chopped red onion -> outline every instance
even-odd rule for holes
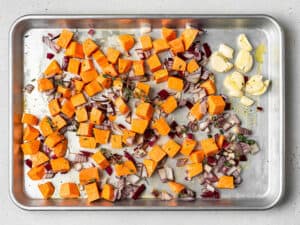
[[[215,166],[217,163],[216,159],[214,159],[216,158],[212,156],[208,156],[207,159],[207,163],[211,166]]]
[[[170,95],[168,91],[164,89],[162,89],[162,90],[158,92],[158,96],[159,96],[161,100],[166,100],[169,96]]]
[[[172,139],[174,139],[176,134],[176,133],[171,131],[171,132],[168,133],[168,136]]]
[[[51,53],[47,53],[46,56],[47,59],[52,59],[54,56],[55,55]]]
[[[105,168],[105,170],[109,176],[111,176],[113,172],[113,170],[111,166],[109,166]]]
[[[52,167],[50,163],[46,163],[44,166],[47,171],[52,171]]]
[[[190,109],[193,107],[193,104],[189,101],[187,99],[186,106],[189,110]]]
[[[212,53],[209,45],[207,44],[209,43],[205,43],[201,46],[203,46],[204,51],[207,58],[209,58],[211,54]]]
[[[146,188],[144,184],[141,184],[133,194],[132,199],[137,200],[144,191]]]
[[[65,71],[67,71],[68,66],[69,62],[69,57],[68,56],[64,56],[63,58],[62,69]]]
[[[185,166],[188,162],[188,158],[178,158],[176,162],[176,167],[181,167]]]
[[[158,170],[158,174],[162,183],[166,183],[168,181],[167,176],[167,174],[165,168],[162,168]]]
[[[132,155],[126,151],[124,151],[124,155],[127,159],[131,161],[136,165],[136,162]]]
[[[28,159],[27,160],[26,158],[25,163],[29,168],[32,168],[32,160]]]
[[[23,90],[27,92],[29,95],[34,89],[34,85],[30,84],[27,84],[24,88]]]
[[[95,30],[92,28],[88,30],[88,34],[92,36],[95,34]]]
[[[174,173],[172,168],[167,166],[165,168],[167,178],[169,181],[173,181],[174,179]]]
[[[80,150],[80,154],[85,155],[83,156],[89,157],[94,153],[92,152],[81,150]]]
[[[51,49],[57,53],[60,51],[60,47],[52,40],[47,36],[43,36],[42,39],[43,43],[44,43]]]

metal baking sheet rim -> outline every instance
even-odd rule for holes
[[[31,15],[25,15],[16,19],[11,26],[9,33],[9,85],[10,89],[9,100],[9,177],[9,196],[16,206],[24,210],[47,210],[51,211],[60,210],[70,210],[74,211],[85,210],[111,210],[115,211],[132,210],[168,210],[172,211],[179,210],[189,210],[193,211],[206,210],[265,210],[270,209],[280,203],[284,196],[285,192],[285,109],[285,76],[284,78],[285,69],[284,54],[285,56],[284,39],[284,31],[276,19],[269,15],[263,14],[235,14],[231,15],[225,14],[166,14],[162,15],[158,14],[135,15],[125,14],[77,15],[63,15],[58,14],[46,15],[33,14]],[[14,111],[13,100],[14,77],[13,70],[13,39],[15,30],[17,25],[28,20],[51,19],[111,19],[116,19],[120,18],[125,19],[132,19],[136,18],[145,19],[165,19],[169,18],[174,19],[187,18],[191,19],[216,18],[227,18],[236,19],[241,18],[246,19],[257,18],[266,19],[274,25],[279,33],[280,53],[279,51],[280,67],[279,75],[281,95],[280,96],[280,133],[281,138],[279,147],[280,149],[280,185],[278,194],[274,200],[270,203],[261,207],[254,206],[240,207],[233,206],[223,207],[209,206],[204,208],[200,208],[183,206],[172,207],[168,206],[117,206],[112,204],[111,206],[96,206],[92,207],[84,206],[32,206],[21,203],[16,197],[13,190],[14,184],[13,176],[14,168],[14,149],[13,144],[14,132],[14,119],[13,115]]]

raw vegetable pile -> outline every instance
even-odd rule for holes
[[[56,188],[61,198],[72,198],[87,197],[88,202],[99,200],[115,201],[130,198],[135,200],[141,197],[148,185],[147,180],[153,176],[159,176],[161,182],[168,184],[169,190],[160,189],[158,184],[151,192],[154,197],[163,200],[179,199],[186,200],[194,200],[198,197],[219,199],[220,195],[219,189],[234,189],[242,182],[241,173],[241,161],[247,161],[247,154],[259,151],[258,145],[250,137],[252,131],[242,126],[239,118],[230,108],[229,98],[217,92],[214,73],[208,70],[208,62],[216,72],[227,72],[233,68],[232,60],[234,52],[228,45],[221,44],[218,52],[212,53],[208,44],[200,41],[205,32],[189,26],[179,35],[174,29],[163,27],[161,31],[161,38],[153,40],[150,29],[143,29],[143,34],[139,37],[129,34],[121,34],[117,36],[122,51],[110,46],[105,51],[93,39],[95,29],[88,30],[89,37],[81,42],[70,30],[64,29],[57,36],[50,34],[41,38],[53,53],[48,53],[47,58],[50,62],[43,72],[37,78],[36,89],[48,97],[49,115],[39,118],[29,113],[24,113],[22,119],[24,126],[22,149],[30,180],[39,181],[38,188],[45,199],[51,198]],[[255,102],[244,94],[261,96],[267,89],[270,81],[263,81],[262,75],[254,75],[249,79],[244,74],[251,70],[253,62],[251,53],[252,47],[246,36],[242,34],[238,38],[240,50],[236,58],[235,67],[237,71],[225,77],[224,84],[229,96],[240,97],[242,105],[249,106]],[[57,188],[51,181],[59,172],[66,177],[71,170],[78,171],[78,182],[64,182]],[[74,151],[68,147],[68,139],[66,133],[76,133],[81,149]],[[168,165],[168,161],[176,161],[176,166],[185,171],[185,180],[180,180],[172,167]],[[200,190],[191,190],[187,185],[193,179],[201,184]],[[177,122],[174,115],[180,111],[186,121],[184,124]],[[30,94],[36,85],[28,84],[24,90]],[[64,54],[62,62],[56,60],[56,54]]]

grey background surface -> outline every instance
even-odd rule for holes
[[[300,0],[254,0],[250,1],[234,0],[211,0],[207,1],[195,0],[186,1],[178,0],[134,0],[130,1],[114,0],[73,1],[65,0],[0,0],[0,94],[0,141],[1,145],[0,156],[0,225],[7,225],[20,224],[24,225],[47,224],[65,225],[88,224],[104,224],[109,225],[118,224],[143,225],[170,224],[174,225],[197,224],[213,225],[222,224],[237,224],[241,225],[248,224],[278,225],[283,224],[289,225],[300,224],[300,183],[299,179],[300,173],[300,153],[299,148],[300,140],[299,135],[300,131],[298,113],[300,106],[298,99],[300,86],[299,64],[300,48],[299,42],[300,34]],[[286,193],[282,202],[273,209],[265,211],[230,211],[174,212],[66,212],[34,212],[24,211],[16,207],[9,198],[8,191],[8,99],[9,92],[8,87],[8,33],[10,25],[19,16],[32,13],[45,14],[66,13],[70,14],[91,13],[95,14],[108,13],[228,13],[262,13],[274,16],[284,28],[286,41],[286,174]]]

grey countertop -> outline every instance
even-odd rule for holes
[[[295,101],[300,94],[299,60],[300,52],[300,1],[296,0],[254,0],[250,1],[232,0],[211,0],[207,1],[195,0],[186,1],[178,0],[161,0],[153,1],[137,0],[133,1],[111,0],[71,1],[51,0],[0,0],[0,82],[1,86],[0,113],[0,138],[2,145],[0,156],[0,178],[1,182],[0,195],[0,224],[7,225],[20,224],[24,225],[47,224],[69,224],[73,225],[93,223],[100,224],[122,224],[140,225],[171,224],[175,225],[190,224],[203,224],[208,225],[225,224],[250,224],[277,225],[281,224],[292,225],[300,224],[300,156],[299,145],[300,121],[296,116],[300,109],[300,101]],[[16,207],[9,198],[8,191],[8,99],[9,92],[8,87],[8,30],[13,21],[20,15],[33,14],[46,14],[65,13],[72,14],[131,13],[239,13],[261,13],[271,15],[277,19],[284,29],[286,41],[286,159],[286,195],[279,205],[270,210],[264,211],[226,211],[174,212],[170,211],[166,212],[98,212],[34,212],[24,211]]]

